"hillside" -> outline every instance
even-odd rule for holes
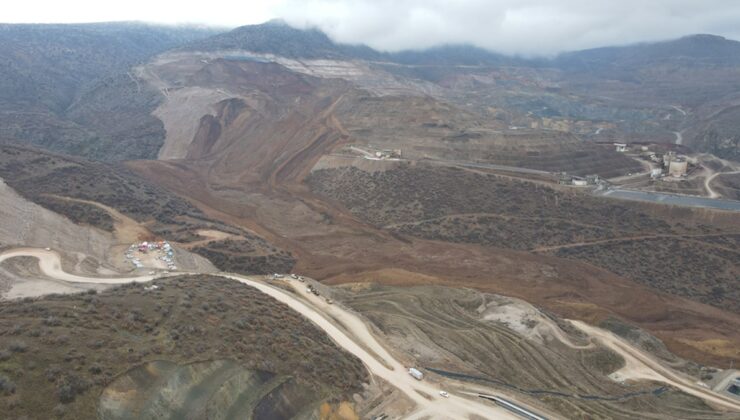
[[[103,122],[90,123],[101,115],[100,109],[91,110],[94,114],[86,113],[83,107],[74,107],[81,97],[93,95],[97,85],[116,83],[129,90],[136,82],[126,75],[132,66],[164,51],[216,33],[213,29],[161,26],[136,23],[101,23],[97,24],[52,25],[32,24],[0,24],[0,128],[0,137],[17,139],[58,151],[71,152],[97,158],[114,156],[99,150],[117,142],[128,142],[127,148],[136,148],[137,144],[126,137],[131,134],[131,123],[110,100],[136,110],[138,115],[148,116],[147,106],[141,107],[141,102],[134,107],[122,97],[108,97],[104,107],[107,111]],[[145,148],[124,153],[123,157],[152,157],[151,151]],[[153,133],[161,139],[162,133]],[[157,126],[150,121],[147,126]],[[140,132],[134,136],[147,135]],[[146,101],[154,100],[150,95]]]
[[[648,208],[600,199],[571,191],[558,191],[549,187],[456,169],[405,166],[384,172],[369,173],[353,168],[316,170],[307,181],[314,191],[340,203],[357,216],[382,229],[429,239],[468,243],[478,243],[496,247],[541,252],[554,252],[556,256],[586,261],[659,290],[713,305],[736,313],[740,308],[740,298],[736,287],[740,269],[737,264],[739,231],[734,227],[713,226],[697,217],[667,217],[655,214]]]
[[[252,232],[209,217],[187,200],[149,182],[122,166],[103,164],[22,147],[6,145],[0,147],[0,177],[26,199],[69,218],[73,221],[110,231],[110,217],[94,205],[68,201],[74,199],[109,206],[145,226],[151,237],[138,239],[163,239],[172,241],[186,247],[193,247],[193,251],[210,259],[220,269],[248,274],[287,271],[296,263],[291,255]],[[200,235],[204,232],[216,231],[224,234],[228,239],[204,242],[206,238]]]
[[[528,59],[509,57],[465,45],[442,46],[421,51],[379,52],[365,46],[336,43],[318,29],[295,29],[278,20],[263,24],[240,27],[226,33],[192,28],[169,28],[133,24],[60,25],[5,25],[0,33],[5,60],[0,64],[3,77],[0,101],[3,121],[0,137],[13,138],[55,150],[103,160],[154,158],[162,146],[167,129],[153,113],[167,97],[155,79],[131,67],[146,62],[157,54],[174,49],[174,54],[191,54],[232,59],[279,63],[293,70],[320,77],[345,79],[361,89],[403,96],[430,96],[473,114],[477,122],[491,121],[498,129],[511,127],[569,132],[587,140],[672,142],[676,132],[683,132],[686,145],[736,160],[739,148],[731,118],[740,90],[740,67],[737,62],[738,42],[702,34],[671,41],[571,52],[552,59]],[[192,82],[181,80],[167,89],[186,87]]]
[[[429,371],[471,383],[500,387],[541,401],[566,418],[590,418],[631,419],[637,417],[664,419],[700,417],[705,418],[724,417],[697,400],[674,389],[662,389],[654,384],[618,384],[605,377],[625,364],[624,359],[603,347],[588,344],[570,324],[519,300],[470,290],[433,286],[401,287],[385,286],[372,283],[355,283],[342,286],[338,292],[349,306],[365,314],[398,347],[417,354],[419,363]],[[660,357],[667,357],[671,364],[690,371],[697,367],[679,360],[665,351],[661,342],[639,331],[632,331],[656,350]],[[612,319],[610,324],[625,326]],[[531,368],[533,363],[539,367],[535,370]]]
[[[336,42],[317,29],[299,30],[277,21],[221,33],[130,24],[8,27],[5,93],[0,104],[0,191],[10,204],[0,212],[17,226],[0,226],[1,245],[48,247],[66,271],[114,283],[111,277],[149,273],[149,266],[132,269],[125,250],[135,242],[169,240],[181,255],[205,263],[154,268],[149,277],[180,270],[201,275],[156,281],[157,289],[134,285],[89,294],[0,303],[0,331],[0,385],[16,385],[0,403],[19,412],[40,409],[75,419],[93,411],[104,420],[167,415],[173,418],[315,418],[318,405],[363,400],[364,369],[305,320],[253,292],[203,274],[218,270],[246,274],[286,273],[264,281],[293,294],[349,336],[388,339],[406,365],[416,361],[451,375],[471,375],[479,383],[495,383],[565,415],[630,418],[729,417],[673,389],[656,390],[649,373],[626,382],[610,373],[632,366],[599,340],[588,342],[564,318],[604,327],[633,339],[653,357],[691,376],[691,387],[712,367],[725,368],[740,362],[740,285],[738,212],[620,201],[591,193],[597,186],[558,185],[567,175],[646,178],[651,164],[635,153],[616,152],[613,142],[671,143],[684,138],[685,145],[651,145],[651,150],[679,149],[708,164],[693,171],[713,177],[716,190],[729,195],[737,188],[733,162],[691,153],[705,150],[726,158],[737,157],[736,115],[740,106],[740,64],[721,56],[736,53],[737,42],[707,36],[570,53],[554,59],[513,58],[468,46],[444,46],[422,51],[383,52]],[[3,292],[19,278],[44,282],[38,293],[80,291],[80,278],[65,277],[78,285],[53,288],[48,273],[21,255],[0,267]],[[370,409],[382,412],[384,399],[420,404],[444,402],[435,382],[416,382],[400,368],[394,372],[435,395],[390,392],[383,381]],[[703,178],[693,176],[673,188],[703,192]],[[341,318],[345,303],[365,318]],[[374,324],[370,335],[355,329],[365,321]]]
[[[703,34],[698,34],[664,42],[646,43],[624,46],[599,48],[561,54],[555,61],[559,68],[586,73],[596,73],[614,71],[629,71],[636,74],[645,69],[659,65],[673,65],[685,67],[689,70],[706,66],[733,67],[740,65],[740,42],[713,35]]]
[[[6,106],[12,104],[40,105],[56,112],[62,112],[72,103],[80,89],[93,80],[109,75],[127,71],[129,67],[158,53],[188,42],[211,35],[215,31],[189,27],[167,27],[133,23],[104,23],[99,24],[61,25],[6,24],[0,25],[0,51],[5,69],[0,99]]]
[[[609,146],[593,143],[596,127],[620,140],[628,128],[647,137],[671,129],[680,112],[674,109],[666,121],[664,109],[590,98],[556,86],[560,71],[537,63],[537,67],[432,66],[368,61],[333,52],[327,59],[275,56],[266,34],[256,37],[252,32],[271,31],[270,25],[240,29],[218,37],[219,42],[253,36],[261,52],[207,46],[168,52],[135,69],[140,81],[159,90],[165,98],[152,113],[163,123],[167,134],[157,160],[127,162],[125,166],[151,182],[189,198],[201,211],[229,224],[246,227],[295,258],[295,270],[331,283],[351,282],[356,276],[372,279],[387,269],[400,270],[382,278],[390,284],[414,284],[417,275],[432,276],[447,285],[469,287],[518,296],[570,317],[592,321],[616,314],[660,336],[673,352],[694,360],[726,364],[739,356],[734,350],[737,294],[713,282],[733,282],[738,270],[728,246],[699,239],[734,233],[731,215],[609,201],[573,191],[486,173],[485,169],[456,170],[444,167],[459,162],[508,165],[581,174],[623,175],[639,168],[640,163]],[[653,259],[636,256],[630,247],[649,253],[656,238],[676,239],[676,249],[656,248],[654,256],[675,269],[648,276]],[[373,151],[400,149],[402,160],[372,160]],[[588,257],[572,257],[580,242],[592,243]],[[707,257],[718,264],[710,273],[692,262]],[[299,43],[300,31],[279,26],[275,29]],[[218,252],[233,256],[238,249],[224,242]],[[325,38],[318,46],[334,49]],[[607,258],[614,247],[620,252],[612,259]],[[713,339],[722,344],[712,347],[705,344]],[[224,257],[208,255],[215,263]]]
[[[274,20],[263,24],[243,26],[228,32],[195,42],[183,48],[184,50],[195,51],[244,50],[258,53],[267,53],[292,58],[326,58],[330,59],[349,58],[376,59],[382,55],[366,46],[354,46],[335,43],[328,36],[318,29],[309,29],[303,30],[294,28],[279,20]]]
[[[316,29],[302,30],[291,28],[280,21],[260,25],[246,26],[188,46],[187,51],[243,50],[255,54],[255,60],[298,59],[314,74],[324,66],[327,72],[361,83],[364,77],[370,76],[375,84],[380,78],[400,82],[407,89],[434,96],[479,114],[479,118],[495,118],[507,125],[570,131],[587,138],[603,141],[633,140],[666,142],[674,139],[673,133],[693,126],[696,119],[703,121],[701,129],[686,131],[686,144],[730,158],[738,156],[737,142],[723,143],[708,138],[717,125],[701,108],[711,102],[721,109],[738,104],[734,98],[740,90],[740,43],[711,35],[696,35],[670,41],[603,48],[565,53],[553,59],[527,59],[505,56],[466,45],[444,46],[418,51],[380,52],[364,47],[336,43]],[[721,136],[734,135],[733,131],[721,130]],[[358,77],[357,71],[373,73]],[[673,106],[686,108],[678,112]],[[347,67],[348,73],[342,74],[343,67]]]
[[[270,54],[291,58],[316,59],[352,59],[381,62],[386,61],[400,64],[421,65],[455,65],[508,64],[526,61],[506,56],[468,45],[451,45],[436,47],[424,50],[408,50],[397,52],[378,51],[363,45],[352,45],[335,42],[317,28],[297,29],[280,20],[274,20],[263,24],[243,26],[228,32],[192,43],[181,49],[191,51],[241,50]]]
[[[190,276],[158,280],[156,290],[139,285],[122,286],[104,292],[48,297],[20,302],[0,302],[0,392],[7,397],[0,398],[0,410],[7,416],[45,417],[52,413],[57,418],[77,419],[86,418],[122,419],[151,416],[173,418],[232,418],[292,418],[311,415],[323,400],[342,401],[361,389],[361,383],[367,381],[367,374],[361,362],[335,345],[326,334],[296,312],[253,288],[217,277]]]

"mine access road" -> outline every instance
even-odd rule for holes
[[[337,305],[322,305],[318,302],[305,301],[282,289],[267,284],[258,277],[250,277],[229,273],[204,273],[234,280],[252,287],[285,304],[311,321],[329,335],[336,344],[360,359],[372,375],[381,378],[404,394],[407,399],[415,403],[415,408],[403,418],[412,419],[430,418],[455,419],[485,418],[490,419],[520,419],[520,417],[501,407],[451,392],[448,398],[441,396],[439,385],[426,381],[418,381],[409,375],[406,367],[386,350],[375,337],[361,318]],[[60,255],[54,251],[32,248],[19,248],[0,253],[0,263],[10,258],[24,256],[38,259],[41,272],[46,276],[54,279],[77,283],[104,284],[124,284],[134,282],[148,282],[160,277],[184,275],[192,275],[201,273],[171,273],[165,276],[148,275],[136,277],[86,277],[68,273],[63,270]],[[301,283],[294,283],[292,279],[285,279],[292,287],[299,290],[304,287]]]

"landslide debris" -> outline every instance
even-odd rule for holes
[[[239,251],[235,261],[230,260],[232,252],[223,252],[230,246],[218,240],[194,248],[195,252],[207,258],[212,257],[221,269],[247,274],[264,274],[277,271],[288,272],[295,262],[290,254],[273,246],[262,238],[246,230],[211,219],[191,203],[163,188],[153,185],[122,165],[93,162],[13,145],[0,145],[0,176],[24,198],[65,216],[74,222],[87,224],[103,230],[111,230],[111,218],[105,211],[94,205],[60,199],[66,197],[100,203],[115,209],[138,222],[145,224],[154,236],[185,244],[204,239],[196,233],[201,230],[217,230],[241,237]]]
[[[429,239],[453,242],[485,244],[489,246],[554,254],[559,257],[585,261],[659,290],[737,312],[740,271],[738,259],[736,228],[703,216],[700,211],[667,209],[614,201],[534,183],[457,169],[418,165],[407,165],[381,172],[366,172],[353,167],[315,170],[307,180],[313,191],[348,208],[351,212],[376,226],[398,233]]]

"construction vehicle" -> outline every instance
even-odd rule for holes
[[[417,369],[412,367],[408,369],[408,372],[411,376],[420,381],[423,379],[423,373]]]

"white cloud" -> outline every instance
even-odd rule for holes
[[[22,0],[5,2],[0,13],[0,21],[15,23],[71,23],[117,21],[144,21],[160,23],[199,23],[223,26],[235,26],[260,23],[275,17],[274,10],[283,0],[223,0],[215,2],[191,0]]]
[[[423,48],[446,43],[469,43],[485,48],[511,54],[552,54],[562,51],[602,46],[668,39],[695,33],[711,33],[737,39],[740,33],[740,2],[733,0],[465,0],[396,0],[287,0],[276,7],[276,13],[294,25],[320,27],[336,40],[353,43],[365,43],[378,49],[389,50]]]
[[[297,26],[318,26],[339,42],[364,43],[382,50],[418,49],[441,44],[468,43],[505,53],[524,54],[552,54],[560,51],[619,44],[675,38],[686,34],[709,33],[740,39],[740,1],[734,0],[252,0],[210,2],[187,0],[130,0],[126,1],[56,0],[24,0],[4,5],[0,20],[9,22],[77,22],[134,20],[168,23],[202,23],[230,26],[258,23],[280,17]]]

